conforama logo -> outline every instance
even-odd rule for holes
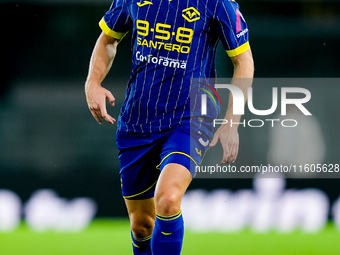
[[[187,21],[192,22],[200,19],[200,14],[194,7],[190,7],[185,9],[182,11],[182,17],[186,19]]]

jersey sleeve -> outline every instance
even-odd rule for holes
[[[131,28],[131,22],[129,9],[126,0],[114,0],[110,8],[105,14],[99,23],[100,28],[102,29],[105,34],[117,39],[122,39],[128,32]]]
[[[229,57],[234,57],[241,54],[246,51],[250,48],[249,41],[248,32],[248,28],[245,20],[242,14],[239,9],[239,5],[233,0],[217,0],[221,2],[215,13],[215,20],[217,25],[217,29],[219,36],[226,51]]]

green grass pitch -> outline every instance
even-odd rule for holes
[[[84,231],[80,233],[58,233],[52,232],[38,233],[34,233],[28,229],[26,225],[22,224],[18,230],[10,233],[0,233],[0,255],[7,255],[98,255],[128,255],[132,254],[131,243],[129,233],[129,224],[127,220],[123,219],[103,219],[96,220]],[[304,234],[298,231],[291,234],[281,234],[274,232],[263,234],[256,234],[246,230],[236,234],[210,233],[194,233],[190,231],[186,231],[182,254],[185,255],[254,255],[296,255],[335,255],[340,254],[340,234],[330,223],[323,231],[317,234]]]

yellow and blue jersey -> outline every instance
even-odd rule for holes
[[[200,94],[203,90],[198,89],[203,83],[194,83],[192,78],[207,79],[215,77],[215,57],[217,45],[220,39],[229,57],[234,57],[249,49],[247,25],[239,9],[239,5],[234,0],[114,0],[109,10],[100,22],[100,26],[106,34],[120,40],[128,31],[132,30],[132,71],[128,84],[125,98],[118,121],[118,131],[141,133],[151,133],[170,129],[185,119],[201,115]],[[210,118],[217,118],[219,111],[219,107],[212,100],[208,102],[208,114]],[[207,85],[204,90],[211,90],[212,86]]]

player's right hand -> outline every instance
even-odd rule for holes
[[[113,106],[115,105],[115,99],[111,92],[104,88],[99,85],[93,86],[89,86],[87,83],[85,87],[86,100],[89,108],[93,116],[100,125],[102,122],[102,118],[106,120],[108,123],[113,124],[117,121],[111,116],[107,113],[106,104],[106,99],[108,99],[112,107]]]

